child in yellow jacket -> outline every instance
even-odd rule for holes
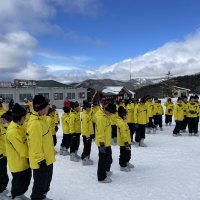
[[[168,98],[166,102],[164,104],[165,108],[166,106],[165,113],[165,121],[167,127],[168,125],[171,126],[173,113],[173,108],[174,106],[171,100],[171,98]]]
[[[27,141],[26,132],[23,126],[23,124],[25,121],[26,111],[23,107],[16,103],[13,108],[12,110],[12,114],[13,120],[9,125],[7,129],[6,136],[6,150],[9,168],[12,174],[12,183],[11,194],[13,199],[27,199],[27,198],[24,194],[28,189],[30,183],[31,177],[31,171],[28,160],[29,156],[29,153]]]
[[[105,107],[96,112],[96,131],[95,142],[98,147],[99,155],[98,165],[97,174],[98,181],[104,183],[108,183],[112,182],[112,180],[109,176],[113,173],[110,170],[112,162],[112,158],[111,139],[112,141],[111,132],[111,125],[109,116],[115,113],[116,113],[116,105],[111,103],[107,103],[103,105]]]
[[[176,124],[174,129],[173,132],[173,136],[181,136],[180,131],[183,126],[182,124],[184,119],[184,107],[182,103],[182,98],[178,97],[177,102],[174,107],[174,119]]]
[[[92,140],[92,136],[94,132],[93,127],[92,119],[91,114],[91,104],[89,102],[85,101],[83,103],[83,112],[81,117],[82,127],[82,131],[83,141],[83,151],[81,157],[83,166],[88,165],[93,165],[93,161],[90,158],[91,148]]]
[[[65,107],[67,106],[63,107],[63,110],[64,112],[61,117],[62,127],[63,132],[63,136],[60,149],[60,155],[61,155],[65,156],[70,155],[69,149],[70,147],[71,137],[69,124],[70,122],[70,107]]]
[[[69,124],[71,137],[70,152],[70,160],[74,162],[78,162],[81,158],[77,153],[80,145],[81,125],[80,114],[80,107],[78,102],[77,101],[75,102],[70,102],[71,111],[70,114],[70,122]]]
[[[120,155],[119,159],[120,171],[129,172],[132,170],[130,169],[135,167],[130,163],[129,162],[131,158],[131,139],[130,130],[126,120],[127,118],[127,113],[126,109],[122,106],[121,105],[118,109],[118,116],[116,121],[117,129],[117,143],[120,147]]]
[[[7,197],[8,190],[7,189],[6,190],[9,179],[7,172],[7,165],[6,148],[5,140],[6,136],[6,131],[9,124],[12,120],[12,113],[9,111],[8,111],[2,115],[0,119],[1,123],[0,121],[0,199],[9,199],[8,195]]]
[[[135,138],[136,144],[136,146],[146,147],[147,146],[144,142],[145,136],[145,127],[149,122],[149,118],[147,108],[145,102],[146,104],[146,98],[144,97],[140,99],[140,101],[135,108],[134,115],[135,122],[136,134]]]
[[[198,118],[199,105],[195,102],[195,98],[196,97],[192,96],[191,95],[190,100],[187,106],[187,114],[188,126],[189,134],[191,137],[194,133],[194,136],[198,136],[198,126],[197,122]]]

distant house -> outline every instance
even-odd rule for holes
[[[134,98],[134,95],[135,93],[129,90],[125,87],[121,86],[109,86],[105,87],[102,91],[102,96],[107,99],[113,99],[117,100],[122,99]]]
[[[175,86],[171,87],[173,88],[172,91],[173,97],[177,97],[186,96],[188,97],[189,96],[189,92],[192,90],[189,89]]]
[[[63,103],[66,97],[71,101],[77,101],[81,104],[84,102],[82,101],[87,99],[87,89],[85,88],[72,87],[62,83],[52,80],[43,80],[39,81],[31,80],[23,80],[15,79],[13,83],[11,84],[4,83],[0,84],[0,96],[1,96],[6,99],[7,104],[12,98],[16,102],[23,104],[25,98],[29,99],[27,100],[32,100],[36,94],[41,94],[49,99],[51,103],[55,105],[59,108],[63,108]]]

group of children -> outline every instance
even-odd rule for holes
[[[179,136],[181,131],[185,133],[188,124],[189,135],[198,135],[198,128],[200,108],[200,104],[198,100],[198,96],[191,96],[188,102],[186,97],[178,98],[176,103],[173,103],[169,97],[164,104],[165,108],[165,112],[159,99],[147,96],[142,98],[137,103],[132,99],[116,102],[104,100],[92,104],[85,100],[81,109],[78,102],[68,102],[63,108],[64,112],[61,117],[63,134],[60,150],[60,155],[66,156],[69,155],[72,162],[78,162],[82,159],[82,166],[93,165],[93,161],[90,157],[91,151],[92,140],[94,140],[98,148],[98,158],[97,178],[99,182],[106,183],[112,182],[110,169],[112,162],[112,145],[119,145],[119,162],[120,170],[124,172],[130,172],[134,165],[130,163],[131,155],[131,144],[142,147],[148,146],[144,142],[146,133],[151,133],[151,130],[155,134],[158,129],[163,130],[162,118],[165,113],[165,124],[171,126],[173,115],[176,124],[172,135]],[[7,172],[7,162],[12,175],[12,184],[11,193],[12,199],[23,200],[29,199],[24,194],[27,190],[33,173],[34,182],[32,190],[31,199],[48,199],[46,195],[50,188],[50,184],[53,173],[53,163],[55,160],[55,151],[54,147],[57,142],[56,134],[60,121],[55,106],[50,106],[48,99],[40,95],[36,95],[31,103],[26,100],[25,107],[18,104],[14,104],[11,110],[7,111],[3,101],[0,98],[0,114],[1,118],[0,141],[0,199],[9,199],[6,188],[9,180]],[[81,155],[78,155],[81,134],[83,138],[83,150]]]
[[[49,100],[41,95],[36,95],[33,100],[33,102],[26,102],[29,106],[26,105],[22,106],[17,103],[13,106],[11,110],[7,110],[3,104],[4,102],[0,98],[0,113],[1,117],[0,128],[0,199],[3,200],[13,199],[18,200],[28,200],[29,198],[24,195],[28,189],[32,176],[34,180],[31,196],[31,200],[43,200],[41,199],[50,200],[46,195],[50,189],[50,185],[53,173],[53,164],[55,161],[55,152],[54,145],[57,143],[54,136],[57,129],[56,121],[54,119],[55,115],[51,114],[56,111],[49,106]],[[7,186],[9,179],[7,172],[7,163],[12,176],[10,196],[8,194]]]
[[[134,166],[129,162],[131,157],[131,144],[138,146],[144,147],[148,146],[144,143],[145,137],[145,133],[151,133],[151,130],[155,134],[158,129],[161,131],[163,130],[163,115],[165,115],[165,122],[166,126],[171,126],[173,115],[176,123],[173,133],[174,136],[180,135],[181,129],[184,133],[187,125],[188,125],[189,135],[192,135],[191,131],[193,131],[194,135],[198,135],[199,112],[200,106],[198,99],[198,95],[189,97],[191,98],[187,102],[187,97],[179,97],[174,104],[169,97],[164,104],[165,108],[164,110],[161,102],[158,98],[144,97],[137,102],[131,99],[116,102],[103,100],[98,103],[93,101],[93,106],[87,101],[83,102],[83,110],[80,110],[78,102],[69,104],[63,108],[64,112],[62,116],[63,136],[60,152],[61,155],[70,155],[70,160],[77,162],[82,159],[83,165],[91,165],[94,163],[90,158],[92,139],[95,138],[95,142],[99,150],[99,158],[97,174],[99,182],[111,182],[110,175],[110,168],[112,161],[112,145],[118,145],[120,149],[119,163],[121,171],[129,172]],[[83,137],[83,152],[80,157],[77,153],[80,142],[80,137],[81,133]],[[184,102],[183,105],[179,102]],[[133,137],[135,133],[135,140]]]

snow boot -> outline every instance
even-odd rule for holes
[[[148,146],[144,143],[144,139],[141,139],[139,145],[139,146],[143,147],[147,147]]]
[[[82,160],[82,165],[84,166],[89,165],[93,165],[93,160],[89,159],[90,158],[86,157]]]
[[[107,178],[108,176],[109,178],[112,174],[112,171],[106,171]]]
[[[108,177],[107,177],[103,180],[98,182],[105,183],[111,183],[112,181],[112,179]]]
[[[75,155],[75,153],[71,153],[70,156],[70,161],[77,162],[79,162],[80,158],[79,160]]]
[[[63,154],[61,155],[65,156],[70,155],[70,152],[68,151],[69,150],[64,147],[63,152]]]
[[[85,166],[89,165],[88,164],[88,159],[86,158],[85,157],[82,161],[82,165]]]
[[[153,134],[156,134],[156,128],[153,128]]]
[[[194,136],[199,136],[199,134],[198,133],[194,133]]]
[[[127,167],[130,168],[134,168],[134,165],[128,162],[127,163]]]
[[[138,147],[140,146],[140,143],[139,142],[135,142],[135,145],[133,146]]]
[[[128,167],[120,167],[120,171],[129,172],[132,170]]]
[[[89,165],[93,165],[94,163],[92,159],[88,158],[88,161]]]
[[[75,157],[80,160],[82,158],[76,153],[79,151],[75,151]]]
[[[164,128],[160,127],[160,131],[163,131],[163,129]]]

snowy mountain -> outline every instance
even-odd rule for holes
[[[153,79],[149,78],[135,78],[130,80],[132,81],[130,82],[133,82],[139,85],[148,85],[158,83],[166,79],[167,78],[151,78]]]

